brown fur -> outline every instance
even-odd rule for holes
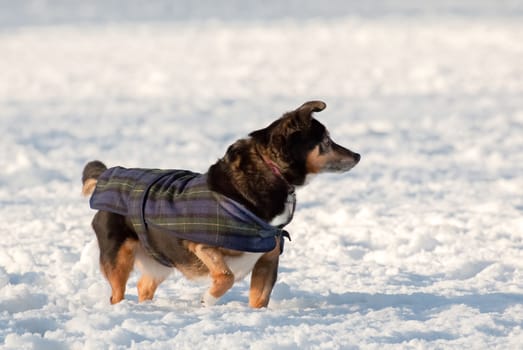
[[[247,139],[240,139],[229,147],[224,157],[208,169],[208,187],[242,204],[259,217],[269,222],[289,214],[287,206],[289,193],[294,187],[303,185],[308,174],[326,172],[345,172],[358,163],[360,156],[334,143],[323,125],[312,117],[312,112],[319,112],[327,106],[322,101],[311,101],[284,115],[265,128],[252,132]],[[252,271],[248,305],[255,308],[266,307],[270,299],[270,295],[277,278],[281,242],[276,238],[276,247],[268,253],[247,253],[174,238],[164,232],[150,229],[147,233],[151,242],[158,242],[155,247],[172,262],[174,266],[190,279],[208,276],[211,280],[210,288],[202,299],[205,304],[212,304],[232,287],[236,279]],[[158,286],[167,276],[170,270],[146,254],[132,226],[124,216],[99,210],[93,220],[93,227],[97,236],[100,249],[100,262],[102,269],[112,288],[111,304],[117,303],[124,298],[126,283],[135,262],[143,274],[138,283],[138,301],[151,300]],[[104,164],[98,161],[87,163],[83,173],[83,194],[88,195],[94,191],[97,177],[107,169]]]
[[[111,304],[119,303],[124,297],[126,287],[126,283],[132,270],[133,270],[136,244],[136,241],[126,240],[119,250],[114,264],[103,264],[102,269],[110,284],[112,289]]]
[[[251,277],[251,281],[249,295],[249,305],[254,308],[266,307],[269,301],[273,286],[276,281],[279,258],[280,246],[278,241],[276,248],[272,251],[263,255],[257,262],[253,270]]]
[[[84,182],[82,189],[82,193],[84,196],[88,196],[92,194],[93,193],[97,183],[96,179],[90,178]]]

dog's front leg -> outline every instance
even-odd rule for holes
[[[226,263],[222,252],[217,248],[200,244],[195,244],[193,252],[209,270],[209,274],[212,280],[210,288],[207,291],[202,298],[202,304],[205,306],[211,306],[215,304],[219,298],[225,294],[234,284],[234,275]]]
[[[280,252],[279,239],[277,245],[273,250],[263,255],[258,261],[252,270],[251,281],[249,296],[249,305],[254,308],[259,308],[266,307],[269,302],[271,293],[277,278],[279,259]]]

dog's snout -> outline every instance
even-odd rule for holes
[[[361,158],[360,154],[356,153],[353,153],[353,157],[356,163],[358,163],[359,162]]]

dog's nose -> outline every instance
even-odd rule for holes
[[[361,158],[360,154],[356,153],[354,153],[353,156],[356,163],[357,163],[359,162]]]

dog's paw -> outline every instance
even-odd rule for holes
[[[210,291],[206,291],[204,295],[202,296],[201,300],[201,304],[205,307],[210,307],[216,304],[219,299],[213,296],[208,292]]]

